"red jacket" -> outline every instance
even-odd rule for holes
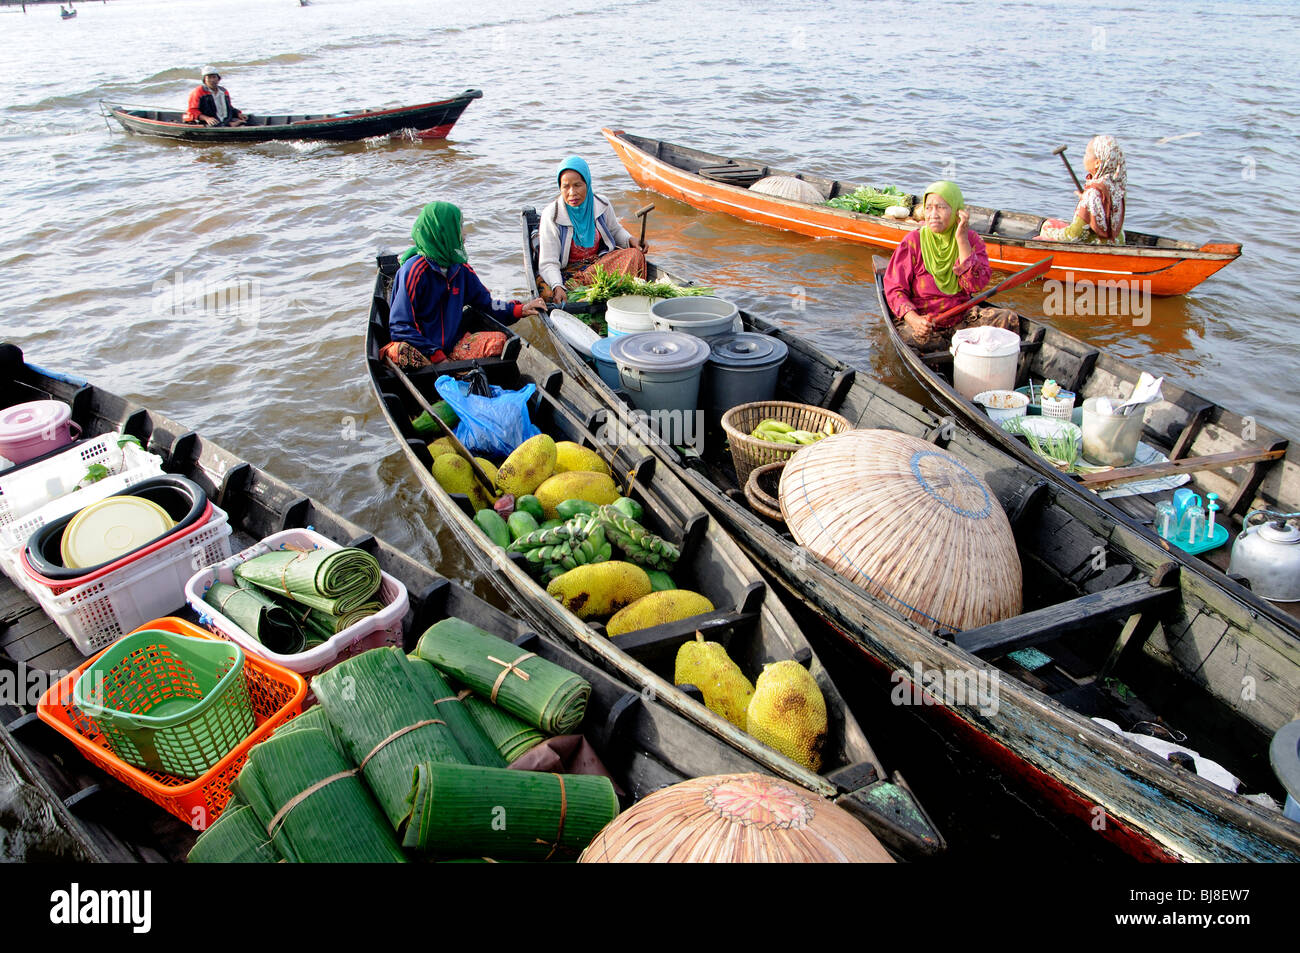
[[[184,118],[184,122],[198,122],[202,114],[216,119],[218,115],[212,91],[201,83],[190,95]],[[217,95],[224,95],[226,102],[228,119],[243,117],[243,113],[235,108],[225,87],[219,85]]]

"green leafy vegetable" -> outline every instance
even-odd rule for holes
[[[684,287],[665,280],[652,282],[620,273],[608,271],[597,264],[591,271],[592,281],[590,285],[583,286],[573,282],[569,282],[569,299],[576,302],[598,303],[623,295],[639,295],[663,298],[713,294],[712,289],[694,286]]]
[[[103,479],[110,475],[110,471],[104,466],[100,464],[91,464],[88,468],[85,477],[83,477],[81,483],[93,483]]]
[[[117,443],[117,447],[122,448],[129,444],[133,444],[137,447],[143,449],[141,442],[137,437],[127,434],[120,434]]]
[[[823,204],[828,206],[873,215],[881,215],[889,206],[912,206],[912,196],[890,185],[878,190],[864,186],[847,195],[832,198]]]

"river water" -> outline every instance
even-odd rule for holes
[[[1065,143],[1077,172],[1091,134],[1113,132],[1128,155],[1128,227],[1181,239],[1243,241],[1243,257],[1185,297],[1153,301],[1150,323],[1079,317],[1054,318],[1061,326],[1286,432],[1295,432],[1300,349],[1295,333],[1300,247],[1295,238],[1298,33],[1293,2],[1222,2],[1205,12],[1177,2],[691,2],[687,0],[518,0],[476,5],[433,0],[116,0],[80,5],[78,18],[61,23],[56,6],[0,7],[0,334],[41,365],[82,376],[182,421],[460,579],[471,575],[422,496],[374,405],[364,373],[362,342],[377,250],[405,248],[414,216],[427,200],[446,199],[463,207],[471,262],[494,291],[521,293],[518,209],[553,197],[555,164],[573,152],[589,158],[598,190],[625,216],[653,201],[648,233],[653,259],[812,336],[821,346],[919,397],[881,334],[868,248],[795,236],[703,212],[636,187],[599,134],[603,125],[796,169],[918,190],[937,177],[953,177],[976,204],[1069,217],[1074,189],[1052,148]],[[206,63],[218,66],[237,106],[252,113],[309,112],[432,101],[474,86],[483,90],[446,140],[198,146],[130,137],[98,115],[98,100],[180,109]],[[186,300],[196,286],[244,290],[240,308]],[[1042,312],[1041,285],[1009,294],[1016,307]]]

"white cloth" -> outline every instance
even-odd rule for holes
[[[1192,757],[1196,767],[1196,773],[1201,777],[1235,794],[1240,790],[1242,782],[1219,764],[1202,756],[1197,752],[1184,746],[1147,735],[1125,732],[1115,722],[1095,716],[1092,720],[1122,735],[1127,739],[1165,759],[1173,752],[1182,752]]]

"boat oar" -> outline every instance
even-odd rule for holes
[[[493,482],[489,480],[465,446],[460,442],[451,429],[434,410],[407,375],[390,358],[385,357],[385,363],[395,374],[421,407],[436,423],[450,440],[457,452],[469,465],[474,476],[494,499],[497,494]]]
[[[654,210],[655,206],[652,202],[636,212],[636,217],[641,219],[640,243],[643,247],[645,242],[646,217],[650,211]]]
[[[1079,192],[1083,192],[1083,187],[1073,170],[1068,158],[1065,154],[1067,146],[1063,145],[1053,150],[1053,154],[1059,155],[1064,163]]]
[[[930,317],[928,320],[937,324],[945,319],[961,313],[1003,291],[1022,285],[1047,272],[1051,266],[1054,257],[1050,255],[1035,264],[1010,276],[997,285],[975,296],[965,303],[946,310],[937,315]]]

